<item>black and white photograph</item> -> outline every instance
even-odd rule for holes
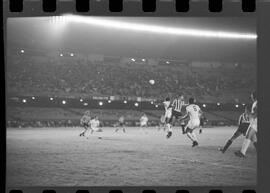
[[[6,187],[61,186],[69,187],[74,186],[257,186],[257,38],[256,19],[249,17],[150,17],[84,16],[72,14],[50,16],[14,17],[6,19],[5,83],[6,90]]]

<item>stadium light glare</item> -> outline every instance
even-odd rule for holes
[[[23,99],[22,102],[25,103],[28,101],[25,99]]]
[[[102,100],[101,102],[100,100],[99,105],[102,106],[103,104]]]
[[[90,16],[89,17],[67,14],[69,15],[65,15],[65,21],[70,22],[86,24],[103,27],[110,28],[135,31],[140,32],[146,32],[150,33],[163,34],[183,36],[199,37],[208,38],[232,39],[240,39],[253,40],[257,39],[257,34],[251,33],[246,33],[232,32],[224,31],[206,30],[196,29],[192,28],[170,27],[158,25],[151,25],[140,23],[135,23],[116,20],[110,19],[104,17],[100,17]]]
[[[51,96],[50,98],[51,102],[53,99]]]

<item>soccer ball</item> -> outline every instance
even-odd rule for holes
[[[155,85],[155,80],[151,79],[150,81],[149,79],[149,83],[153,85],[154,83]]]

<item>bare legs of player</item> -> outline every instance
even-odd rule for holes
[[[167,133],[166,137],[169,138],[172,136],[172,127],[170,123],[167,123],[166,125]]]
[[[223,153],[225,153],[228,148],[230,147],[234,140],[238,138],[238,137],[242,135],[242,133],[238,131],[237,130],[229,140],[228,140],[223,148],[219,148],[219,150]]]
[[[198,142],[196,141],[198,141],[196,136],[192,129],[188,128],[186,128],[186,131],[185,131],[188,137],[192,142],[192,144],[193,142],[192,147],[198,146]]]
[[[250,127],[247,132],[246,137],[243,142],[242,147],[240,151],[235,152],[235,155],[239,157],[245,157],[246,155],[247,149],[248,149],[251,142],[253,142],[255,148],[257,149],[257,136],[256,131],[252,128]]]
[[[122,130],[125,134],[126,132],[126,130],[123,126]],[[118,132],[119,128],[118,128],[114,131],[117,132]]]
[[[85,136],[86,131],[88,130],[87,126],[84,126],[84,130],[79,134],[80,138],[82,136]]]

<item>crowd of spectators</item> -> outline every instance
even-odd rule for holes
[[[130,65],[98,63],[77,59],[63,60],[46,60],[46,58],[40,62],[31,60],[32,57],[12,56],[8,58],[7,73],[7,92],[14,93],[23,95],[28,94],[40,95],[75,96],[93,95],[102,96],[132,96],[158,98],[176,94],[180,92],[186,95],[192,95],[202,101],[230,101],[246,97],[251,90],[255,87],[256,83],[255,73],[253,69],[229,68],[216,68],[176,67],[141,65]],[[149,80],[154,80],[155,84],[150,84]]]

